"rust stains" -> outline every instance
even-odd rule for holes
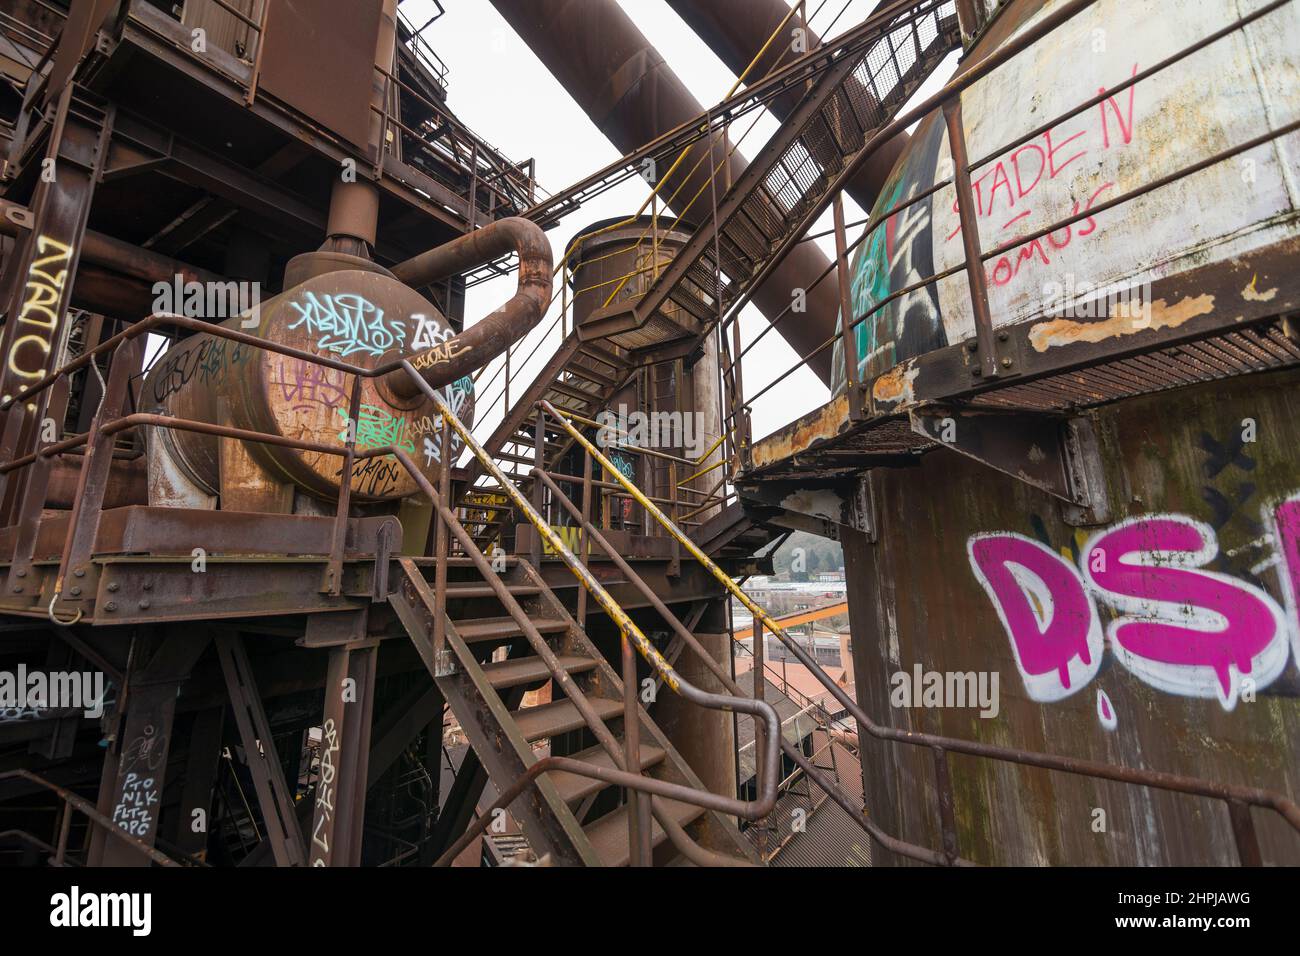
[[[814,443],[832,439],[848,424],[849,418],[848,400],[846,395],[841,394],[823,406],[752,445],[752,468],[758,469],[790,458],[795,455],[807,451]]]
[[[872,385],[872,396],[876,402],[890,405],[911,401],[914,397],[913,384],[919,371],[909,362],[897,366],[877,378]]]
[[[1209,293],[1198,296],[1189,296],[1171,305],[1164,299],[1152,300],[1147,314],[1134,317],[1128,314],[1117,315],[1101,321],[1078,321],[1067,319],[1056,319],[1034,325],[1029,332],[1029,342],[1037,352],[1044,352],[1050,348],[1079,343],[1098,343],[1106,339],[1135,334],[1142,331],[1176,328],[1196,317],[1210,313],[1214,307],[1215,297]]]

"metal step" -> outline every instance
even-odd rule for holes
[[[497,690],[544,681],[551,678],[553,674],[539,656],[518,659],[492,663],[483,666],[482,670],[492,687]],[[565,671],[571,675],[588,671],[595,668],[598,664],[595,660],[587,657],[572,655],[562,655],[557,658]]]
[[[573,701],[566,699],[512,712],[516,725],[527,741],[531,742],[548,738],[586,726],[585,722]],[[604,720],[620,715],[623,709],[622,701],[588,697],[589,702],[597,715]]]
[[[523,636],[523,631],[514,619],[508,616],[504,617],[470,619],[463,621],[455,621],[454,625],[461,639],[467,643],[474,643],[506,640]],[[532,618],[531,621],[538,631],[543,634],[564,632],[568,627],[567,623],[561,620],[552,618]]]
[[[630,860],[629,834],[627,817],[628,805],[624,805],[584,828],[589,841],[605,866],[627,866]],[[655,801],[679,824],[684,827],[704,813],[702,808],[680,802],[663,799]],[[655,819],[652,826],[651,846],[659,846],[666,838],[666,833]]]
[[[447,596],[449,600],[477,598],[490,598],[495,597],[496,593],[488,583],[464,582],[448,582],[447,587]],[[531,596],[540,593],[541,589],[537,586],[529,584],[513,584],[509,582],[504,582],[510,594],[516,597]]]
[[[568,803],[573,804],[608,786],[601,781],[580,775],[566,772],[555,772],[549,776],[562,797]],[[572,759],[607,769],[615,769],[614,760],[602,746],[597,745],[572,756]],[[645,770],[661,762],[667,754],[663,749],[643,743],[640,747],[640,756],[641,769]]]

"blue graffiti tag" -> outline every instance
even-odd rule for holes
[[[384,311],[362,296],[353,294],[321,295],[308,291],[301,300],[288,303],[298,314],[298,319],[289,326],[290,330],[304,326],[310,336],[320,335],[316,347],[347,357],[357,352],[378,356],[397,346],[404,346],[406,338],[406,326],[401,320],[385,320]]]

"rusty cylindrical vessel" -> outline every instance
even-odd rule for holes
[[[351,390],[356,376],[210,335],[197,335],[184,340],[156,360],[144,383],[141,400],[147,410],[343,448],[348,433]],[[292,261],[286,274],[287,291],[263,303],[255,315],[240,315],[221,323],[277,343],[370,369],[450,341],[455,332],[432,304],[377,264],[350,256],[312,253]],[[405,449],[429,479],[436,482],[444,455],[432,405],[421,392],[401,397],[380,378],[361,378],[355,443],[358,449],[391,445]],[[338,495],[342,456],[246,442],[248,458],[269,482],[289,485],[326,500]],[[219,496],[237,463],[223,459],[223,438],[171,429],[155,429],[151,435],[183,476],[205,494]],[[357,464],[351,489],[361,500],[395,499],[415,493],[417,485],[399,464],[381,458]],[[463,419],[473,421],[472,381],[466,376],[444,386],[444,396]]]

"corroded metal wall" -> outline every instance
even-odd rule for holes
[[[1213,34],[1263,4],[1184,0],[1172,5],[1101,0],[965,91],[961,98],[967,153],[979,165],[970,172],[981,248],[986,251],[1145,186],[1294,120],[1300,113],[1300,10],[1288,4],[1121,91],[1116,86]],[[1046,297],[1066,306],[1093,298],[1097,289],[1149,282],[1274,243],[1300,232],[1300,135],[1292,132],[992,258],[984,263],[994,326],[1014,323],[1042,313]],[[954,189],[951,185],[894,216],[862,245],[853,264],[852,300],[855,317],[869,311],[893,292],[961,263],[965,258]],[[868,378],[921,353],[971,338],[976,329],[964,271],[888,302],[857,328],[860,373]],[[952,158],[941,115],[936,111],[919,124],[906,152],[882,188],[872,215],[880,215],[952,175]],[[1005,9],[963,64],[965,70],[1063,4],[1056,0],[1018,0]],[[1041,125],[1107,90],[1113,94],[1018,145],[1016,141]],[[1178,324],[1207,311],[1212,303],[1194,302],[1156,317],[1158,322]],[[833,369],[842,388],[843,364],[838,349]]]
[[[872,472],[880,539],[851,534],[846,543],[857,699],[877,721],[898,727],[1273,790],[1294,796],[1300,789],[1300,613],[1300,421],[1295,414],[1300,374],[1281,372],[1139,398],[1101,410],[1097,420],[1111,514],[1102,526],[1067,525],[1054,498],[942,448],[922,458],[915,468]],[[953,755],[952,774],[961,854],[979,862],[1102,864],[1232,864],[1238,859],[1223,803]],[[940,847],[932,754],[923,748],[887,745],[863,735],[863,762],[870,816],[897,836]],[[902,698],[900,673],[912,688],[920,672],[998,674],[997,716],[981,717],[978,707],[934,706]],[[1253,810],[1265,863],[1300,863],[1300,839],[1274,815]]]

